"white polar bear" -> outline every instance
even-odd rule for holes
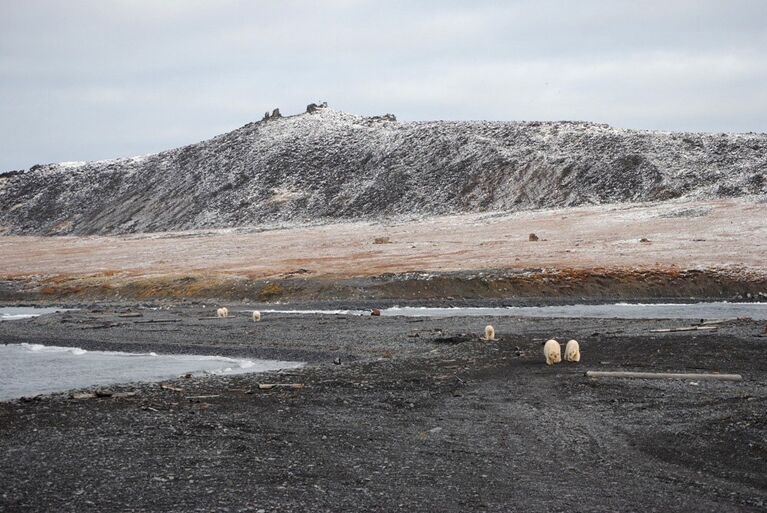
[[[252,314],[252,319],[255,323],[256,322],[261,320],[261,315],[260,311],[256,310],[254,310]]]
[[[492,325],[488,325],[485,327],[485,331],[484,340],[488,341],[492,341],[496,340],[495,335],[495,331]]]
[[[544,346],[544,353],[546,360],[546,364],[550,365],[562,362],[561,348],[560,344],[556,340],[552,339],[546,342]]]
[[[566,345],[565,352],[565,359],[570,362],[580,362],[580,356],[579,343],[574,339],[568,341]]]
[[[225,318],[229,316],[229,312],[227,307],[222,307],[217,309],[216,313],[218,318]]]

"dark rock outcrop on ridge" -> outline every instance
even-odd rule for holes
[[[767,134],[710,134],[637,131],[584,122],[399,122],[391,115],[369,118],[346,114],[314,103],[301,115],[281,117],[278,110],[266,119],[196,144],[147,156],[93,162],[38,165],[23,174],[0,174],[0,234],[107,234],[232,227],[257,224],[319,222],[404,215],[419,216],[500,210],[513,211],[538,208],[679,198],[715,198],[767,193]]]

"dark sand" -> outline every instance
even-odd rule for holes
[[[305,360],[311,364],[303,370],[261,375],[183,379],[167,383],[184,391],[164,390],[159,384],[112,387],[113,391],[137,390],[135,397],[74,400],[64,394],[0,404],[0,511],[527,511],[767,511],[767,339],[759,336],[765,324],[745,320],[726,323],[716,332],[649,333],[650,328],[686,325],[689,321],[648,321],[485,318],[432,319],[270,315],[257,325],[230,305],[235,317],[225,320],[202,319],[214,310],[188,304],[164,310],[101,307],[0,324],[0,343],[32,342],[126,351],[184,352]],[[742,373],[743,382],[616,380],[589,380],[583,374],[588,369]],[[582,363],[545,366],[541,344],[552,335],[563,343],[574,337],[581,341]],[[488,321],[495,325],[500,341],[487,343],[477,338]],[[305,388],[260,390],[257,383],[302,383]],[[141,318],[117,317],[128,310],[144,314]]]

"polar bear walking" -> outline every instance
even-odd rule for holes
[[[571,362],[580,362],[580,353],[579,344],[576,340],[572,339],[567,342],[565,350],[565,357],[566,361]]]
[[[227,307],[222,307],[217,309],[216,314],[218,318],[225,318],[229,316],[229,312]]]
[[[545,343],[544,348],[544,353],[547,365],[551,365],[562,362],[561,348],[560,344],[555,339],[550,339]]]

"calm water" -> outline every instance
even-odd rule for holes
[[[9,320],[15,320],[28,318],[50,313],[68,310],[63,308],[45,308],[23,307],[0,307],[0,321]]]
[[[271,360],[239,359],[216,356],[137,354],[117,352],[89,351],[78,348],[50,346],[23,343],[17,344],[0,345],[0,400],[57,392],[97,385],[107,385],[121,383],[158,381],[175,378],[187,373],[200,374],[208,373],[226,375],[301,367],[303,363]]]
[[[381,310],[383,316],[430,317],[476,316],[502,316],[552,318],[556,317],[575,318],[661,319],[668,318],[693,319],[723,319],[741,317],[750,317],[756,320],[767,320],[767,303],[737,303],[717,302],[711,303],[666,304],[630,304],[626,303],[591,305],[573,305],[536,307],[458,308],[394,307]],[[317,313],[324,314],[371,315],[369,310],[276,310],[262,310],[262,313],[303,314]]]

